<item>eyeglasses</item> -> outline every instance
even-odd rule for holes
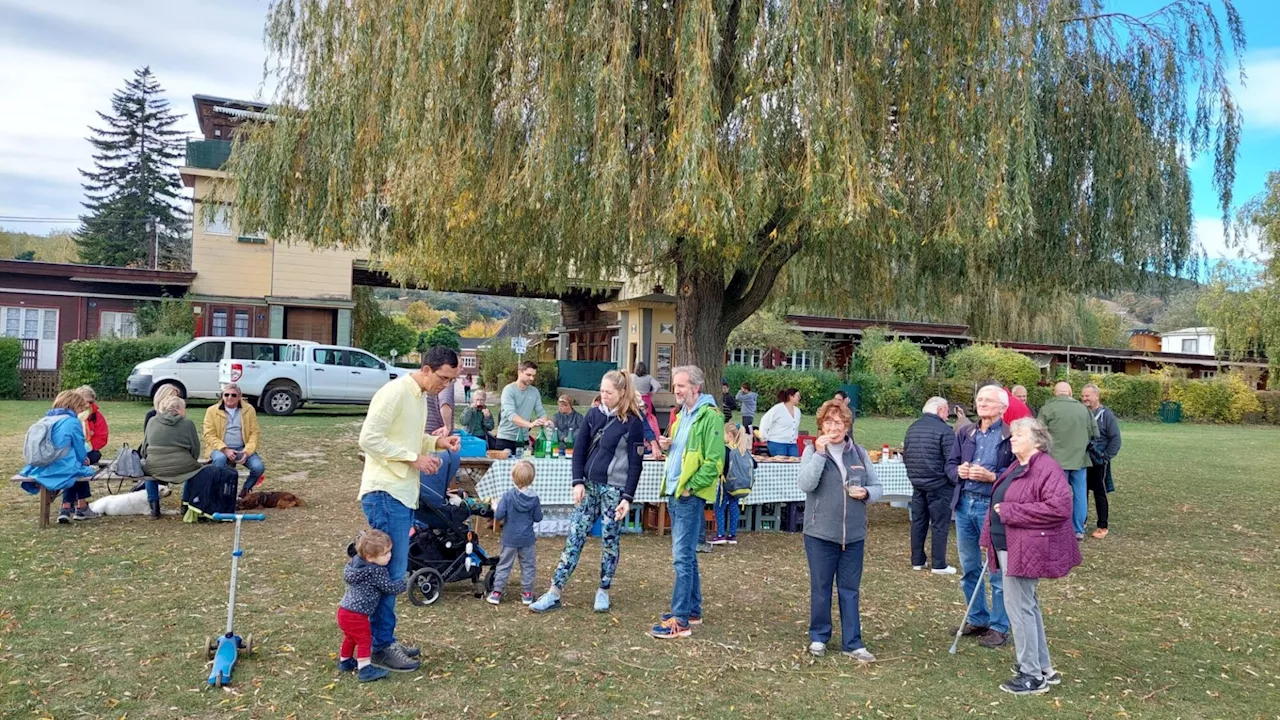
[[[228,398],[236,398],[240,397],[240,394],[236,393],[224,393],[221,397]]]

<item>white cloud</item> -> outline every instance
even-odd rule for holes
[[[0,109],[0,216],[76,217],[81,210],[80,168],[92,168],[92,148],[85,139],[90,125],[104,125],[95,112],[109,110],[110,98],[140,66],[149,65],[160,81],[174,110],[185,115],[178,129],[198,135],[191,97],[197,93],[240,98],[256,98],[262,78],[263,49],[262,34],[267,4],[262,0],[60,0],[55,3],[33,0],[0,0]],[[75,224],[0,223],[8,229],[42,232]]]
[[[1280,131],[1280,50],[1270,49],[1246,54],[1243,62],[1246,74],[1246,85],[1237,89],[1236,98],[1240,106],[1245,126],[1250,129]]]
[[[1242,235],[1236,234],[1232,236],[1230,246],[1228,246],[1228,238],[1224,236],[1224,226],[1221,218],[1211,217],[1197,217],[1194,222],[1193,232],[1197,242],[1204,250],[1210,260],[1221,259],[1258,259],[1262,257],[1260,239],[1256,230]]]

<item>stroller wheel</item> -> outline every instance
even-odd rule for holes
[[[408,596],[411,603],[418,606],[426,606],[435,603],[440,597],[444,583],[443,577],[435,568],[425,567],[414,572],[407,581],[408,589]]]
[[[493,591],[496,572],[496,566],[491,566],[485,575],[484,580],[485,594],[491,593]]]

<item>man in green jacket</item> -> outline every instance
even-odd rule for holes
[[[1089,442],[1098,435],[1097,424],[1089,410],[1072,396],[1072,388],[1068,382],[1058,382],[1054,388],[1054,397],[1044,404],[1038,418],[1047,428],[1053,441],[1050,455],[1061,466],[1068,476],[1073,496],[1073,524],[1077,540],[1083,539],[1084,525],[1087,513],[1087,469],[1091,464],[1088,452]]]
[[[650,630],[654,637],[667,639],[691,636],[690,625],[702,622],[702,600],[696,548],[707,502],[713,501],[722,474],[725,456],[724,421],[713,396],[702,392],[705,381],[704,373],[695,366],[680,366],[672,370],[672,389],[680,406],[680,413],[660,443],[668,455],[662,493],[663,497],[669,497],[668,508],[672,525],[672,550],[675,578],[670,612],[663,615],[660,623]]]

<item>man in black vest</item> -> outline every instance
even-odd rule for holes
[[[953,430],[947,422],[951,405],[945,398],[933,397],[925,403],[922,416],[909,427],[904,442],[904,464],[913,489],[911,504],[911,561],[914,570],[924,570],[926,566],[925,540],[928,532],[932,527],[931,559],[933,574],[953,575],[957,572],[955,567],[948,565],[945,557],[951,517],[954,486],[946,471],[946,463],[955,441]]]

